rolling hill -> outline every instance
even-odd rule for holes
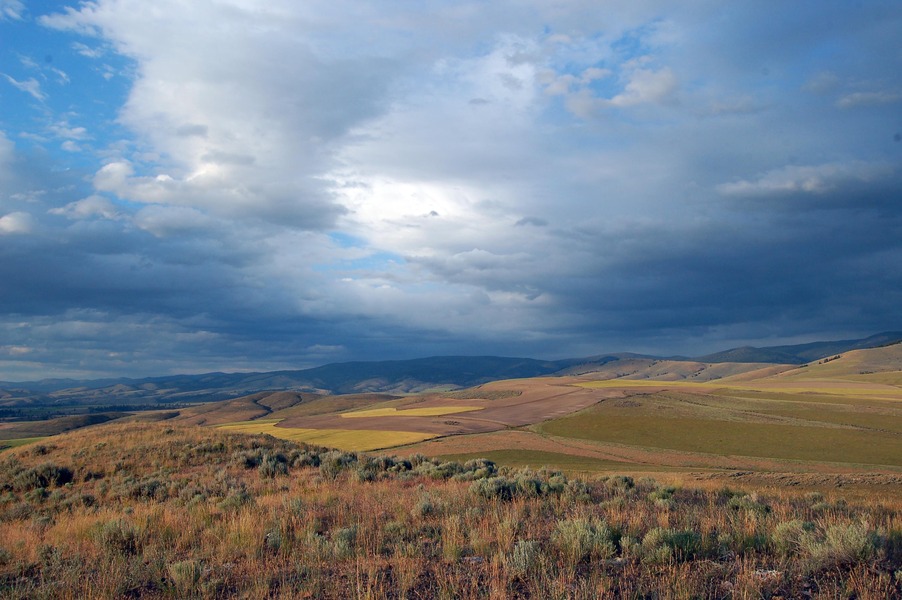
[[[885,332],[861,339],[817,342],[802,344],[765,347],[760,348],[749,346],[731,349],[699,357],[695,360],[703,362],[715,363],[726,362],[748,362],[794,364],[803,364],[853,350],[875,348],[899,343],[902,339],[902,332]]]
[[[854,350],[879,347],[902,341],[902,333],[888,332],[861,339],[758,348],[742,347],[690,359],[679,357],[668,358],[628,353],[603,354],[591,357],[556,360],[487,356],[450,356],[388,361],[335,363],[308,369],[267,372],[179,375],[132,379],[127,378],[80,381],[65,379],[51,379],[32,382],[0,382],[0,417],[15,416],[10,410],[40,407],[114,407],[118,410],[138,410],[234,399],[264,391],[289,391],[301,393],[336,394],[381,393],[404,394],[437,389],[461,389],[500,379],[595,373],[600,377],[707,380],[730,376],[757,369],[762,364],[800,365]]]

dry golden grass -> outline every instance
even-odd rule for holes
[[[444,464],[415,456],[405,459],[367,456],[306,447],[264,436],[241,435],[221,430],[144,424],[108,426],[53,438],[51,443],[13,450],[0,465],[0,597],[9,598],[486,598],[895,598],[902,592],[898,570],[902,556],[902,502],[899,497],[857,504],[831,494],[807,495],[785,490],[755,495],[721,488],[708,490],[662,485],[652,480],[611,477],[581,482],[551,472],[497,471],[490,463]]]

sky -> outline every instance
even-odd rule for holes
[[[902,7],[898,1],[760,0],[669,2],[650,0],[441,0],[366,2],[351,0],[98,0],[90,2],[0,0],[0,380],[291,369],[345,361],[485,354],[558,359],[619,351],[695,355],[737,346],[854,338],[902,327]]]

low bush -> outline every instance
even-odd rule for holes
[[[280,476],[288,474],[288,460],[283,454],[279,453],[269,454],[271,453],[264,453],[257,468],[262,477],[271,479]]]
[[[504,561],[507,568],[513,576],[522,578],[528,576],[538,565],[541,554],[540,544],[532,540],[518,540],[515,544],[511,552],[506,555]]]
[[[142,532],[135,524],[118,519],[102,524],[97,533],[97,539],[102,549],[108,553],[115,555],[135,555],[140,551],[142,543]]]
[[[12,482],[12,489],[19,491],[26,491],[41,488],[45,488],[64,485],[72,481],[74,477],[73,471],[66,467],[62,467],[49,463],[45,463],[38,466],[20,471],[15,477]]]
[[[589,557],[602,560],[612,557],[616,552],[612,532],[605,522],[596,518],[580,518],[566,519],[558,522],[552,537],[552,541],[558,548],[567,560],[575,563]]]

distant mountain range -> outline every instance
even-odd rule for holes
[[[758,348],[749,346],[732,349],[695,358],[696,361],[713,363],[734,362],[774,363],[779,364],[803,364],[829,357],[852,350],[866,349],[899,343],[902,339],[902,332],[885,332],[862,339],[816,342],[794,345],[788,345]]]
[[[335,363],[309,369],[254,373],[213,373],[156,377],[137,379],[120,378],[83,381],[58,379],[16,383],[0,382],[0,410],[33,406],[81,406],[122,410],[230,399],[265,390],[287,390],[333,394],[373,392],[408,393],[438,388],[445,389],[465,388],[499,379],[520,378],[602,370],[617,373],[617,365],[638,361],[683,361],[708,364],[741,363],[803,364],[857,349],[873,348],[902,342],[902,332],[886,332],[862,339],[818,342],[768,347],[742,347],[694,358],[653,356],[624,353],[552,361],[490,356],[452,356],[390,361]]]

